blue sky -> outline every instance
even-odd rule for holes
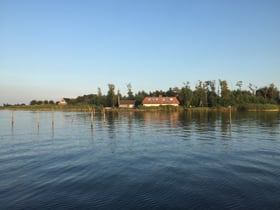
[[[181,86],[188,80],[193,88],[198,80],[213,80],[224,79],[228,81],[230,89],[234,89],[237,81],[242,80],[245,88],[250,82],[259,87],[273,83],[280,89],[280,0],[274,0],[98,0],[64,0],[0,0],[0,104],[7,103],[28,103],[33,99],[47,99],[57,100],[63,97],[76,97],[83,94],[96,93],[99,86],[106,94],[108,83],[113,83],[122,93],[126,95],[126,84],[131,83],[134,92],[141,90],[149,91],[158,90],[166,90],[170,87]]]

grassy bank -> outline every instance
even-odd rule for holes
[[[0,107],[0,110],[28,111],[54,111],[77,112],[89,112],[92,110],[99,112],[103,111],[120,112],[132,111],[137,112],[162,112],[186,111],[199,112],[222,112],[229,111],[229,107],[196,107],[188,108],[181,106],[175,107],[171,106],[149,107],[143,107],[143,106],[136,108],[132,109],[122,108],[105,108],[101,106],[81,105],[67,105],[63,106],[59,105],[28,105],[26,106],[14,106]],[[230,111],[280,111],[280,106],[273,104],[241,104],[243,105],[232,106]]]
[[[241,104],[243,105],[238,105],[237,108],[238,111],[280,111],[280,106],[275,104]]]
[[[24,111],[57,111],[74,112],[87,112],[91,110],[92,110],[93,107],[88,105],[69,105],[65,106],[57,105],[29,105],[25,106],[16,106],[0,107],[1,110],[5,110]],[[94,109],[98,110],[101,108],[94,107]]]

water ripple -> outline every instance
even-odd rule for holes
[[[95,114],[93,129],[90,125],[90,115],[83,113],[55,113],[56,119],[54,129],[48,124],[51,115],[47,112],[41,114],[41,123],[38,129],[35,122],[37,113],[27,112],[20,112],[17,116],[23,118],[15,124],[15,129],[10,129],[9,113],[0,111],[3,118],[0,136],[0,201],[2,209],[279,209],[280,173],[279,163],[280,159],[280,124],[279,117],[270,115],[269,120],[274,122],[267,122],[265,115],[256,113],[252,116],[233,115],[233,121],[231,126],[227,123],[226,116],[222,114],[160,113],[121,113],[107,114],[105,121],[101,115]]]

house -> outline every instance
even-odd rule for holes
[[[179,102],[177,98],[175,97],[164,97],[161,95],[158,97],[153,97],[155,96],[149,97],[145,97],[143,101],[142,102],[142,103],[144,107],[161,106],[178,106],[179,104]]]
[[[119,100],[119,108],[134,108],[135,104],[135,100]]]
[[[69,98],[65,98],[61,99],[58,103],[60,105],[66,105],[70,103],[71,99]]]

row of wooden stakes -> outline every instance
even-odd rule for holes
[[[91,128],[93,128],[94,124],[94,117],[95,113],[94,110],[91,110]],[[11,125],[13,128],[15,124],[14,115],[14,111],[12,111],[11,118]],[[40,124],[40,112],[37,112],[37,125],[39,128]],[[54,127],[54,112],[52,112],[52,127]],[[106,116],[105,112],[103,112],[103,119],[105,123]]]

